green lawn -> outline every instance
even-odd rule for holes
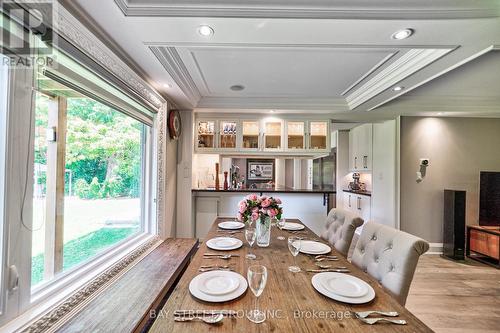
[[[106,248],[124,239],[138,231],[138,227],[118,228],[110,228],[104,227],[81,237],[71,240],[64,244],[63,265],[63,269],[64,271],[92,257]],[[37,255],[32,258],[32,286],[37,284],[43,280],[44,264],[44,258],[43,253]]]

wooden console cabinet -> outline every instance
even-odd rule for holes
[[[487,264],[500,268],[500,227],[478,226],[467,226],[467,256],[473,259],[475,259]]]

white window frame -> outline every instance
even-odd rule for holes
[[[9,77],[10,87],[8,101],[16,101],[7,106],[7,133],[25,133],[27,128],[31,128],[31,141],[28,146],[28,135],[23,135],[27,144],[20,144],[19,139],[7,134],[7,164],[5,188],[13,199],[5,200],[5,221],[9,221],[9,225],[5,225],[4,235],[7,240],[3,250],[7,255],[2,257],[5,261],[1,267],[17,266],[19,274],[19,287],[14,291],[7,291],[5,282],[1,284],[0,296],[4,302],[4,310],[0,316],[0,330],[14,330],[39,315],[47,311],[124,257],[156,236],[157,231],[156,210],[157,183],[156,170],[157,153],[155,139],[159,122],[155,116],[144,132],[143,149],[143,173],[141,209],[141,232],[111,246],[96,256],[70,270],[61,273],[51,280],[31,288],[31,232],[22,226],[19,215],[23,194],[25,180],[27,182],[24,209],[24,216],[31,221],[32,212],[33,168],[34,149],[33,151],[34,111],[33,70],[11,69]],[[23,177],[12,177],[12,172],[29,175],[27,180]],[[1,270],[2,281],[8,281],[7,270]],[[27,104],[31,105],[33,114],[29,115],[25,110]],[[29,170],[19,169],[19,165],[27,165]]]

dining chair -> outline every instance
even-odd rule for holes
[[[329,213],[326,219],[325,227],[321,235],[321,237],[333,245],[336,250],[345,256],[347,256],[355,230],[364,223],[363,219],[351,212],[340,208],[333,208]]]
[[[375,278],[397,299],[400,304],[404,306],[420,255],[424,254],[429,248],[429,243],[417,237],[407,233],[378,223],[371,222],[365,224],[362,231],[353,253],[351,262]]]

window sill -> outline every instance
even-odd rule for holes
[[[150,243],[149,247],[133,261],[146,255],[159,245],[161,242],[157,236],[143,233],[136,236],[110,249],[97,258],[84,264],[75,270],[69,271],[65,274],[58,277],[52,281],[35,288],[32,293],[31,302],[31,308],[2,327],[0,327],[0,332],[14,332],[24,327],[29,323],[38,318],[61,303],[71,295],[97,277],[111,267],[129,255],[135,250]],[[128,270],[126,266],[116,275],[119,276]],[[103,286],[112,281],[117,277],[115,276],[108,281]]]

